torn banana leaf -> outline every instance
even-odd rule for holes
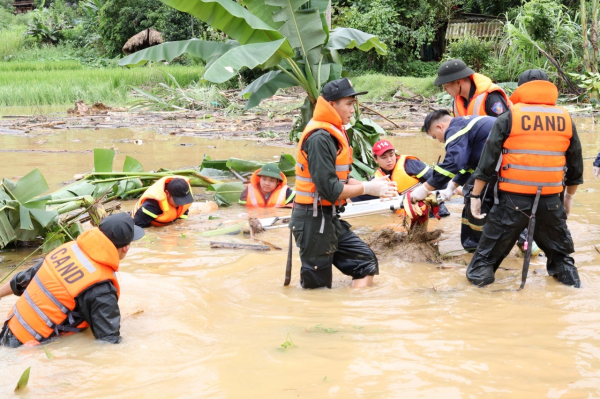
[[[233,182],[229,183],[225,183],[217,184],[210,185],[207,189],[207,191],[215,191],[214,198],[215,202],[220,206],[230,206],[238,202],[241,194],[245,188],[244,184],[240,182]]]
[[[229,171],[230,168],[241,174],[254,172],[259,169],[268,162],[264,162],[252,161],[235,158],[230,158],[227,160],[212,160],[209,156],[205,156],[201,166],[201,172],[205,169],[215,169],[225,171]],[[287,176],[295,176],[295,166],[296,162],[294,157],[289,154],[282,154],[277,164],[280,170]]]

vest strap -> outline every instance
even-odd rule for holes
[[[547,167],[529,166],[514,164],[508,164],[502,167],[503,171],[504,170],[510,169],[508,168],[514,169],[531,171],[552,172],[558,172],[565,171],[565,167],[564,166],[560,167]]]
[[[479,117],[474,118],[466,127],[457,132],[447,139],[445,145],[445,149],[448,145],[448,144],[462,136],[470,131],[477,122],[483,118],[485,118],[483,116],[479,116]]]
[[[555,156],[565,156],[567,152],[553,151],[531,150],[509,149],[503,148],[502,151],[503,154],[523,154],[534,155]]]
[[[14,311],[14,317],[16,317],[19,322],[27,332],[31,335],[39,342],[43,340],[43,337],[34,330],[21,316],[18,311],[15,304]]]
[[[35,303],[31,298],[27,291],[27,289],[24,293],[24,297],[28,303],[35,312],[46,324],[49,328],[52,328],[54,324],[39,307]]]
[[[556,187],[561,186],[563,185],[563,181],[557,182],[534,182],[521,180],[502,178],[504,177],[499,177],[498,180],[500,182],[515,184],[520,185],[540,187]]]
[[[142,205],[142,212],[151,217],[154,219],[158,218],[159,215],[157,215],[151,212],[144,207]]]
[[[63,314],[67,314],[70,310],[64,306],[47,288],[43,285],[37,274],[34,276],[34,280],[38,286],[44,293],[59,309]]]
[[[300,163],[296,162],[296,166],[299,167],[303,172],[304,170],[304,165],[303,165]]]

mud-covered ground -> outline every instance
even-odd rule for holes
[[[25,135],[32,132],[41,133],[48,133],[69,129],[84,129],[99,130],[124,128],[149,129],[161,134],[179,136],[190,136],[206,138],[250,139],[276,145],[290,144],[288,136],[304,98],[301,92],[288,91],[263,102],[259,108],[244,112],[240,103],[226,110],[220,109],[189,111],[154,112],[150,111],[129,111],[125,108],[113,108],[102,103],[94,104],[76,103],[73,108],[65,107],[64,112],[28,115],[5,115],[0,118],[0,135]],[[435,108],[435,104],[429,99],[416,96],[412,98],[403,98],[393,102],[361,103],[362,115],[373,119],[392,135],[404,136],[417,133],[427,112]],[[30,150],[17,150],[27,152],[38,152],[34,147]],[[8,149],[1,149],[0,151],[15,151]]]

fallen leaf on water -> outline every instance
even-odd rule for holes
[[[15,391],[21,390],[22,389],[26,387],[28,383],[30,373],[30,369],[32,367],[27,368],[20,378],[15,389]]]
[[[52,359],[53,357],[53,356],[49,350],[48,350],[46,346],[43,347],[43,348],[48,359]]]

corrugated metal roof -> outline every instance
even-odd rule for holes
[[[493,21],[479,22],[472,22],[450,21],[447,28],[446,35],[446,40],[457,39],[467,36],[473,36],[485,38],[499,36],[502,32],[503,27],[501,22],[497,20],[491,20]]]

